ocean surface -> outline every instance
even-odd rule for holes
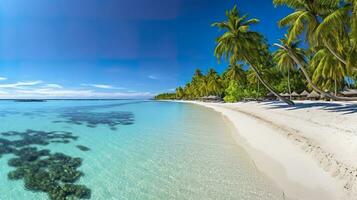
[[[179,103],[132,100],[100,101],[57,101],[53,100],[44,102],[26,102],[0,101],[0,200],[9,200],[72,199],[89,199],[107,200],[130,199],[160,199],[164,200],[173,199],[215,199],[266,200],[283,199],[281,192],[257,170],[248,155],[234,140],[230,123],[219,114],[209,109],[195,105]]]

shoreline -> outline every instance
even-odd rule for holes
[[[357,147],[353,148],[357,143],[357,135],[353,134],[357,130],[357,126],[346,126],[342,122],[347,118],[343,114],[336,112],[326,115],[328,111],[321,109],[322,102],[298,102],[302,108],[294,110],[283,106],[285,104],[278,102],[252,103],[210,103],[191,101],[174,101],[184,103],[191,103],[212,109],[226,117],[235,127],[235,132],[234,136],[238,144],[244,147],[260,171],[275,183],[278,187],[282,189],[287,199],[299,199],[308,200],[323,199],[327,200],[344,199],[353,199],[357,193],[357,171],[356,167],[357,159],[352,158],[357,151]],[[337,104],[341,106],[351,105],[347,103],[323,102],[326,106]],[[350,114],[351,119],[348,123],[353,123],[357,117],[357,109],[355,113]],[[314,105],[310,107],[302,107],[310,104]],[[335,121],[342,123],[333,125]]]

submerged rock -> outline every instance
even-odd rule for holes
[[[72,111],[68,112],[65,112],[59,116],[65,119],[64,121],[61,121],[57,120],[52,122],[57,123],[68,123],[76,125],[83,125],[83,124],[90,128],[95,128],[99,125],[105,125],[109,126],[112,130],[116,130],[116,126],[119,125],[130,125],[134,123],[134,115],[130,112],[118,112],[120,111],[112,112],[98,112],[78,111]]]
[[[89,151],[90,149],[91,148],[81,145],[77,145],[76,147],[82,151]]]
[[[50,198],[54,200],[77,199],[89,199],[91,195],[91,190],[85,186],[74,184],[85,174],[77,169],[82,165],[82,158],[74,158],[68,155],[61,153],[53,153],[48,149],[39,149],[33,145],[45,146],[53,142],[68,143],[78,138],[67,132],[49,132],[28,130],[24,132],[7,132],[0,134],[7,137],[18,136],[22,139],[10,140],[0,138],[0,156],[4,154],[14,154],[14,158],[9,159],[8,165],[16,169],[8,173],[8,180],[23,180],[25,189],[36,192],[44,192],[48,194]],[[90,148],[82,146],[85,150]]]

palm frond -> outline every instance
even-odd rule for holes
[[[350,8],[349,4],[345,6],[340,8],[333,12],[329,15],[323,19],[323,20],[317,28],[315,33],[316,37],[320,40],[324,40],[322,39],[328,40],[331,36],[335,39],[337,39],[343,37],[347,37],[347,32],[348,30],[346,29],[347,25],[348,18],[350,17],[348,15]]]
[[[288,32],[288,41],[289,43],[297,39],[299,35],[303,33],[305,26],[306,17],[308,14],[309,13],[305,11],[301,13],[291,25]]]
[[[291,8],[296,9],[298,9],[304,7],[304,2],[301,0],[273,0],[273,4],[276,6],[281,6],[286,5]]]
[[[278,22],[279,27],[282,27],[291,25],[296,21],[298,17],[304,13],[304,11],[297,11],[295,12],[294,12],[285,17]]]

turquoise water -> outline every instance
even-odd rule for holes
[[[36,147],[36,152],[46,149],[50,151],[49,155],[40,156],[33,158],[20,167],[9,166],[10,159],[24,160],[22,153],[2,153],[0,160],[0,200],[28,200],[49,199],[48,192],[34,191],[34,186],[25,186],[25,182],[37,182],[34,177],[38,177],[38,172],[33,170],[15,180],[10,180],[7,174],[13,170],[27,168],[40,160],[49,158],[57,152],[62,153],[71,158],[81,158],[81,165],[73,168],[75,172],[83,172],[75,181],[66,182],[69,184],[85,186],[87,192],[90,191],[90,199],[232,199],[263,200],[282,199],[281,191],[277,189],[257,171],[247,154],[233,139],[229,123],[220,115],[209,109],[195,105],[177,103],[128,100],[118,101],[68,101],[22,102],[0,101],[1,138],[11,142],[9,146],[16,152],[23,148]],[[63,188],[64,182],[57,179],[55,182],[45,183],[45,187],[54,184]],[[40,168],[46,173],[51,173],[51,167]],[[42,183],[47,180],[43,178],[38,182],[44,187]],[[76,146],[81,145],[89,149],[81,149]],[[49,143],[40,145],[44,140]],[[51,134],[57,138],[49,137]],[[50,166],[55,161],[50,161]],[[40,134],[34,138],[34,134]]]

